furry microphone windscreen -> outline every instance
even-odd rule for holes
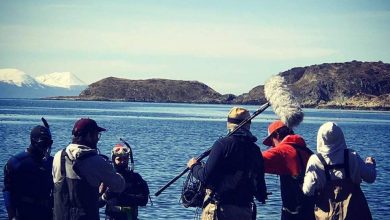
[[[275,113],[280,119],[287,127],[292,128],[299,125],[303,121],[304,114],[299,104],[295,99],[288,88],[283,77],[276,75],[267,81],[264,86],[264,91],[265,97],[272,107]]]

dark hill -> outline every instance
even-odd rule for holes
[[[285,79],[289,87],[292,91],[294,95],[303,107],[343,108],[358,109],[390,109],[390,65],[382,62],[363,62],[354,61],[343,63],[333,63],[294,68],[284,72],[280,73]],[[264,94],[259,92],[248,96],[245,100],[255,100],[252,102],[243,101],[243,103],[258,104],[264,103],[261,101],[256,103],[256,100],[262,100]],[[259,86],[253,89],[259,88]]]
[[[133,80],[123,79],[112,77],[108,77],[92,84],[78,96],[79,98],[85,100],[111,100],[128,101],[151,102],[172,102],[195,103],[221,103],[226,101],[226,98],[206,85],[196,81],[187,81],[175,80],[159,79]]]
[[[382,62],[365,62],[353,61],[344,63],[328,63],[303,67],[296,67],[284,72],[280,73],[286,80],[294,95],[303,107],[363,109],[371,109],[390,110],[390,65]],[[231,94],[222,95],[212,89],[205,84],[195,81],[187,81],[162,79],[132,80],[109,77],[92,84],[77,97],[74,99],[89,100],[107,100],[130,101],[155,102],[209,103],[242,104],[250,104],[259,105],[266,102],[262,85],[257,86],[248,92],[237,97]]]
[[[252,89],[247,93],[245,93],[236,97],[236,98],[232,100],[233,103],[238,104],[246,104],[250,105],[261,104],[265,103],[266,101],[264,94],[264,87],[263,85],[259,85]]]

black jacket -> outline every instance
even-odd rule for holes
[[[259,147],[255,144],[256,138],[251,135],[234,134],[230,136],[222,138],[216,141],[213,146],[205,166],[201,166],[198,164],[193,166],[192,170],[194,177],[198,179],[208,187],[215,192],[217,198],[221,204],[229,204],[241,206],[245,206],[252,202],[255,196],[260,202],[264,202],[266,195],[266,187],[264,177],[264,169],[262,155]]]

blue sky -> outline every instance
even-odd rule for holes
[[[113,76],[130,79],[160,78],[186,80],[195,80],[205,83],[222,94],[228,93],[241,94],[264,82],[271,76],[294,67],[325,63],[344,62],[353,60],[390,62],[390,1],[363,0],[332,0],[262,1],[258,0],[234,1],[189,1],[183,0],[151,1],[97,1],[4,1],[0,0],[0,68],[17,68],[33,76],[55,72],[72,72],[88,84],[109,76]]]

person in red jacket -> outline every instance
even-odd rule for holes
[[[281,121],[277,120],[270,124],[268,128],[268,136],[264,139],[263,144],[272,148],[270,148],[262,153],[264,160],[264,165],[265,173],[280,175],[280,185],[282,201],[282,205],[281,220],[294,220],[303,219],[307,220],[314,219],[314,206],[312,200],[304,195],[301,188],[307,162],[310,156],[313,152],[307,147],[305,141],[301,136],[297,135]]]

